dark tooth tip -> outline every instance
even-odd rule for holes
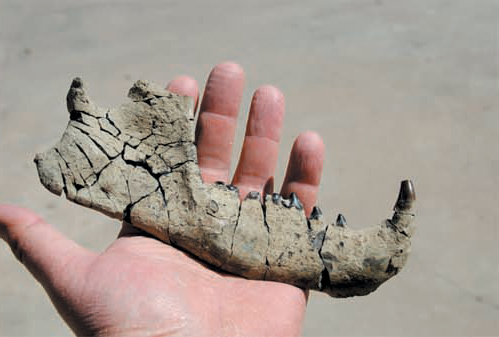
[[[226,185],[228,190],[233,191],[237,191],[238,189],[237,187],[231,184],[227,184],[229,185]]]
[[[83,83],[80,77],[75,77],[72,82],[71,85],[72,88],[81,88],[83,85]]]
[[[310,217],[309,219],[313,220],[317,220],[322,216],[322,212],[320,208],[318,206],[314,206],[310,215]]]
[[[299,210],[303,209],[303,206],[298,197],[296,194],[297,193],[292,192],[290,195],[291,203],[291,205],[295,207]]]
[[[273,193],[272,196],[272,201],[276,204],[278,203],[281,198],[281,196],[277,193]]]
[[[414,201],[416,200],[416,197],[412,181],[408,180],[401,181],[400,189],[397,201],[394,208],[395,211],[407,211],[411,209]]]
[[[341,213],[339,214],[338,215],[336,221],[336,226],[341,227],[346,227],[347,223],[346,219]]]
[[[259,200],[260,198],[260,193],[256,191],[252,191],[247,194],[246,199],[252,199],[257,200],[255,199]]]

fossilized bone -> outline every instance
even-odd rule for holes
[[[138,227],[167,243],[191,253],[215,267],[251,279],[277,281],[292,284],[305,289],[321,290],[335,297],[344,297],[369,294],[385,281],[399,272],[405,263],[410,249],[415,195],[411,181],[403,181],[392,217],[375,226],[359,231],[347,229],[345,218],[340,214],[335,224],[329,225],[323,223],[321,211],[316,206],[307,220],[302,204],[294,193],[287,200],[278,194],[266,195],[262,201],[259,192],[250,192],[241,203],[237,188],[223,183],[204,184],[200,175],[194,141],[194,115],[192,98],[176,95],[145,81],[137,81],[128,93],[132,101],[114,109],[101,109],[88,98],[80,78],[75,78],[66,97],[70,121],[61,139],[53,148],[36,156],[35,160],[41,182],[48,189],[59,196],[64,191],[67,199]]]

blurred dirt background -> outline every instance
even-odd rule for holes
[[[165,83],[177,74],[191,74],[203,85],[212,66],[224,60],[235,60],[246,69],[247,81],[234,157],[238,156],[251,94],[260,84],[271,83],[281,88],[286,96],[287,114],[276,181],[281,182],[293,139],[303,130],[314,130],[323,135],[327,154],[319,203],[329,222],[341,211],[353,228],[360,228],[390,216],[400,179],[413,178],[418,198],[418,229],[413,241],[413,252],[406,267],[398,276],[367,297],[336,300],[315,292],[311,295],[303,334],[307,336],[374,336],[499,335],[499,149],[499,2],[494,0],[410,1],[369,0],[251,1],[124,1],[0,0],[0,201],[19,204],[36,210],[68,236],[94,250],[103,250],[116,235],[120,224],[98,214],[69,203],[47,192],[40,184],[32,161],[34,154],[55,144],[66,125],[65,95],[73,76],[82,76],[94,100],[104,107],[122,103],[130,86],[137,78]],[[0,244],[0,336],[66,336],[71,334],[38,284],[28,275],[4,243]]]

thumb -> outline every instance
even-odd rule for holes
[[[17,258],[43,286],[53,300],[59,294],[72,287],[68,284],[71,278],[63,276],[68,274],[65,269],[70,265],[83,267],[91,262],[95,254],[83,248],[73,241],[67,238],[44,221],[40,216],[29,210],[17,206],[0,204],[0,237],[9,244],[14,254]]]

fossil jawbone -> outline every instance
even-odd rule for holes
[[[125,220],[167,243],[188,251],[217,268],[251,279],[277,281],[291,284],[303,288],[323,291],[335,297],[366,295],[400,271],[408,257],[412,232],[414,190],[411,181],[403,181],[392,219],[388,219],[375,226],[359,231],[348,230],[344,217],[340,215],[334,225],[323,224],[321,211],[316,206],[308,220],[299,199],[293,193],[288,200],[276,194],[265,196],[262,201],[259,193],[251,192],[241,203],[236,187],[222,183],[204,184],[201,180],[194,141],[194,116],[192,99],[176,95],[145,81],[137,81],[128,93],[131,101],[117,108],[108,110],[97,107],[87,96],[81,80],[77,78],[72,82],[67,98],[70,121],[61,139],[53,148],[36,156],[35,160],[41,182],[48,189],[59,196],[63,191],[67,199],[120,220]]]

